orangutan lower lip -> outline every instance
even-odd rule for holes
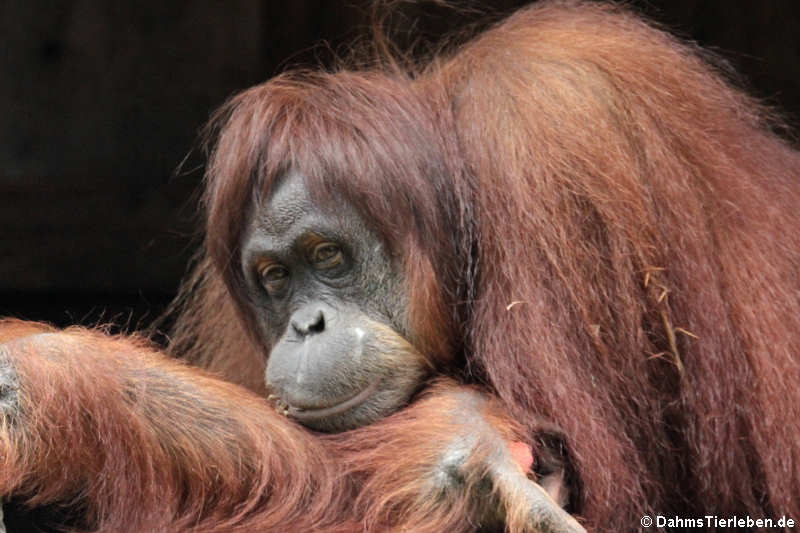
[[[290,406],[288,408],[288,416],[302,422],[307,421],[311,421],[325,418],[342,413],[366,401],[377,389],[380,381],[376,381],[352,397],[336,405],[328,407],[316,409],[307,409]]]

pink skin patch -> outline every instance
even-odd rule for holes
[[[519,464],[525,474],[529,473],[532,467],[534,459],[532,453],[531,447],[522,442],[515,441],[508,444],[513,458],[516,463]]]

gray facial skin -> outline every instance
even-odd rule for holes
[[[366,225],[358,213],[345,202],[334,199],[323,206],[317,205],[307,192],[303,176],[296,172],[288,172],[270,197],[256,204],[248,220],[241,253],[241,267],[252,311],[264,340],[273,348],[269,356],[266,379],[282,410],[310,428],[322,431],[341,431],[368,424],[403,407],[429,374],[429,364],[407,340],[405,285],[401,262],[389,255],[381,240]]]

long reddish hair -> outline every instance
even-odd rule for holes
[[[429,83],[440,86],[454,103],[453,125],[442,129],[455,132],[476,187],[480,261],[471,331],[472,356],[510,411],[522,421],[539,412],[563,427],[584,486],[582,513],[609,530],[630,527],[636,514],[674,510],[774,516],[798,514],[800,487],[800,387],[800,269],[800,155],[770,131],[770,117],[757,102],[731,87],[690,45],[683,44],[614,6],[568,2],[541,4],[519,13],[431,68]]]
[[[311,191],[322,202],[333,189],[357,207],[406,267],[414,340],[432,357],[461,366],[460,375],[496,394],[509,413],[532,432],[543,415],[563,430],[582,487],[576,505],[591,529],[631,529],[643,513],[800,515],[800,416],[800,295],[800,155],[771,131],[772,120],[759,104],[731,86],[698,52],[619,7],[578,2],[542,2],[515,15],[454,52],[441,55],[415,75],[381,71],[286,74],[235,97],[217,117],[218,129],[207,176],[207,255],[187,288],[187,308],[176,330],[175,351],[194,350],[198,361],[256,389],[267,347],[247,340],[248,313],[236,304],[238,245],[246,214],[288,168],[305,173]]]

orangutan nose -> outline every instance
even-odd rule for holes
[[[290,324],[295,333],[301,337],[306,337],[314,334],[324,332],[326,323],[326,313],[329,317],[332,313],[326,309],[327,306],[318,303],[303,307],[292,315]]]

